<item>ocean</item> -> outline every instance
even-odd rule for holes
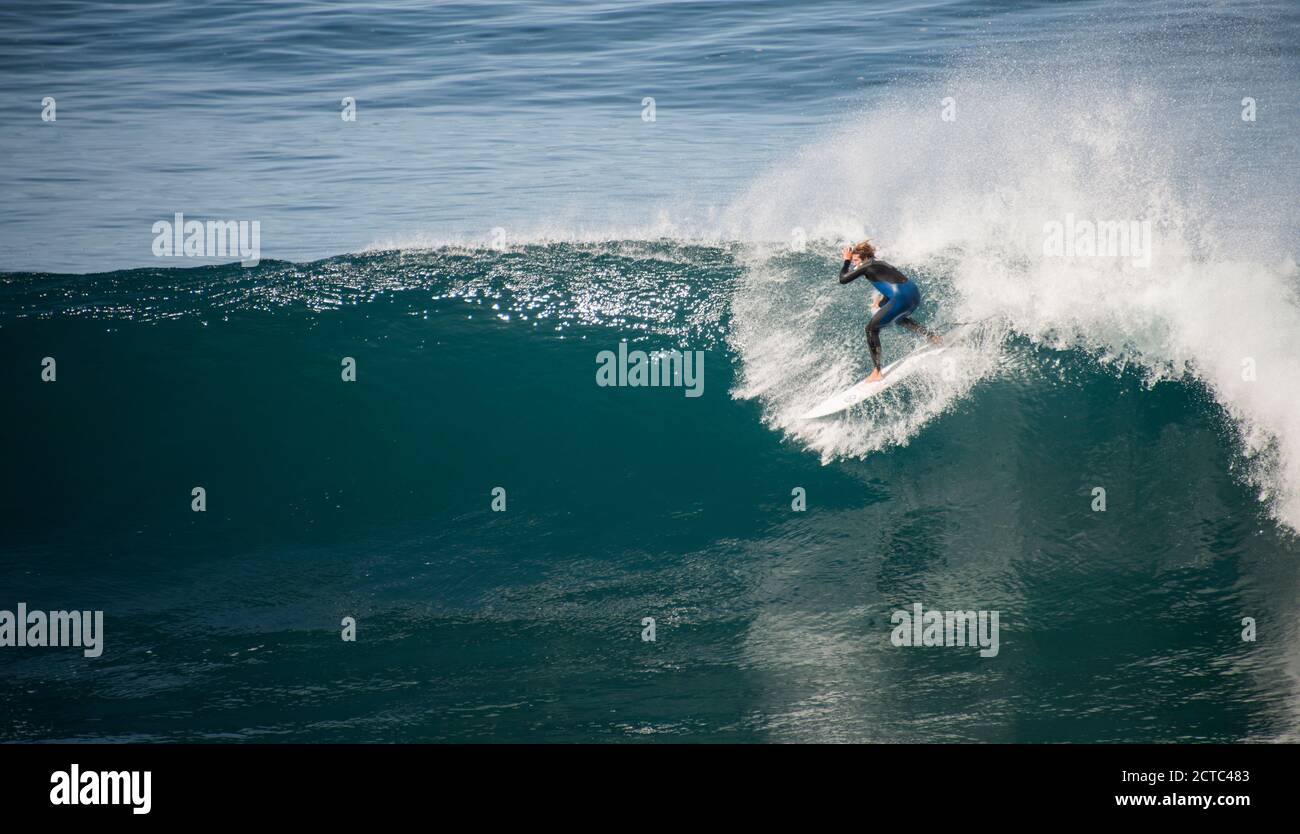
[[[0,18],[0,360],[0,741],[259,742],[1204,742],[1300,740],[1300,216],[1300,7],[1288,2],[827,2],[5,4]],[[810,422],[799,415],[867,373],[868,286],[837,284],[843,243],[867,237],[922,289],[918,321],[938,330],[977,320],[977,333],[930,367],[843,415]],[[102,611],[102,651],[5,643],[4,613]],[[258,223],[259,257],[160,254],[158,225],[182,219]],[[996,645],[928,645],[906,625],[918,611],[996,614]],[[601,355],[674,354],[697,373],[659,385],[602,384]],[[1075,244],[1103,225],[1132,232],[1124,252],[1091,254]],[[892,326],[882,335],[887,362],[919,346],[915,336]],[[1048,227],[1065,229],[1069,254],[1044,244]]]

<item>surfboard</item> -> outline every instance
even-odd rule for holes
[[[799,419],[817,419],[842,412],[861,402],[886,390],[929,363],[936,357],[953,347],[972,328],[973,324],[960,324],[941,335],[942,343],[938,345],[928,343],[909,354],[883,367],[881,371],[883,379],[873,382],[862,380],[850,388],[832,396],[802,415]]]

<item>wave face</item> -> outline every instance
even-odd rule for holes
[[[447,249],[350,256],[312,263],[64,276],[9,276],[0,299],[0,372],[12,394],[2,437],[3,586],[33,607],[104,609],[108,648],[90,676],[78,656],[32,650],[1,654],[0,721],[12,739],[213,740],[433,740],[576,739],[1048,741],[1295,738],[1294,655],[1287,640],[1240,641],[1243,615],[1282,635],[1295,628],[1296,542],[1232,465],[1237,433],[1206,387],[1184,378],[1152,384],[1144,365],[1099,365],[1091,351],[1045,343],[1000,324],[957,381],[925,380],[891,403],[813,433],[790,429],[781,409],[810,397],[831,372],[812,363],[782,391],[766,353],[813,329],[831,364],[853,374],[861,298],[830,285],[839,313],[788,309],[759,340],[754,318],[798,294],[799,279],[760,281],[754,263],[826,286],[834,265],[813,254],[757,255],[757,247],[630,241],[528,246],[516,252]],[[895,648],[888,640],[891,614],[917,604],[1001,612],[1001,663],[958,650]],[[595,385],[596,355],[626,339],[632,348],[705,350],[704,393]],[[958,266],[925,280],[934,311],[964,303]],[[338,641],[342,617],[358,618],[359,644]],[[58,382],[39,382],[39,359],[57,356]],[[192,486],[207,488],[208,512],[190,512]],[[340,381],[341,357],[357,359],[357,382]],[[641,642],[642,617],[657,618],[657,642]],[[489,509],[495,486],[507,489],[507,512]],[[1151,714],[1151,691],[1181,709]],[[1090,510],[1096,486],[1109,491],[1105,513]],[[794,488],[806,490],[807,511],[792,511]]]

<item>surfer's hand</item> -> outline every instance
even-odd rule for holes
[[[846,245],[842,250],[843,258],[845,261],[852,259],[852,248]]]

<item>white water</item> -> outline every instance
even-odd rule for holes
[[[1203,383],[1239,428],[1249,475],[1279,521],[1300,530],[1300,306],[1297,295],[1294,133],[1276,123],[1241,122],[1238,91],[1214,89],[1192,96],[1123,77],[1130,69],[1093,68],[1059,76],[984,67],[956,73],[944,85],[907,91],[862,112],[782,167],[765,173],[726,213],[724,237],[750,241],[748,271],[733,301],[733,341],[743,366],[736,396],[761,400],[768,423],[829,459],[858,456],[909,441],[1007,361],[1004,336],[1014,332],[1051,348],[1080,350],[1111,369],[1139,367],[1153,384],[1193,377]],[[876,240],[880,256],[916,276],[926,296],[919,317],[935,324],[1001,314],[980,349],[958,353],[958,374],[926,373],[839,419],[804,422],[797,415],[869,370],[863,327],[870,288],[836,284],[840,243],[865,236]],[[1149,221],[1154,254],[1145,268],[1135,258],[1044,255],[1045,224],[1068,216],[1095,221]],[[918,345],[915,338],[897,331],[885,338],[886,363]],[[942,98],[956,99],[956,121],[941,119]],[[803,254],[789,251],[799,234],[811,241]]]

